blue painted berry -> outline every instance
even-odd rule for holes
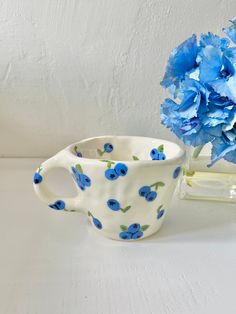
[[[164,214],[165,210],[163,209],[162,209],[158,211],[157,215],[157,219],[160,219]]]
[[[164,153],[160,152],[158,154],[158,159],[156,160],[165,160],[166,159],[166,155]]]
[[[108,153],[112,152],[113,150],[113,145],[109,143],[105,143],[107,144],[104,144],[104,151]]]
[[[118,176],[125,176],[127,174],[128,170],[128,168],[125,164],[121,163],[117,163],[115,166],[115,168],[114,168],[116,173],[117,173]]]
[[[98,219],[93,217],[93,222],[96,228],[101,229],[102,229],[102,223],[101,223],[99,219],[98,221]]]
[[[81,157],[80,158],[82,157],[82,153],[78,151],[76,153],[77,157]]]
[[[157,159],[158,157],[158,153],[159,153],[157,149],[155,148],[153,148],[150,153],[151,158],[154,160],[159,160]]]
[[[60,210],[65,209],[65,202],[63,200],[59,200],[57,201],[53,204],[52,204],[48,206],[54,209]]]
[[[78,150],[77,146],[75,146],[74,149],[75,152],[77,157],[82,157],[82,153],[79,151]]]
[[[128,227],[128,232],[132,233],[133,234],[139,231],[141,227],[140,224],[136,223],[132,224]]]
[[[72,171],[74,176],[74,178],[79,188],[84,191],[86,187],[90,187],[91,185],[91,179],[86,175],[80,172],[75,168],[77,167],[72,167]],[[82,172],[82,167],[81,170]],[[79,166],[78,164],[77,166]]]
[[[152,189],[148,186],[144,186],[139,189],[139,194],[141,197],[145,197],[151,190]]]
[[[50,208],[57,209],[55,203],[51,204],[48,205]]]
[[[143,232],[142,231],[138,231],[132,235],[132,239],[138,239],[142,237],[143,236]]]
[[[109,199],[107,202],[108,207],[112,210],[115,211],[121,210],[120,209],[120,204],[117,200],[113,199]]]
[[[109,180],[116,180],[118,177],[118,175],[114,169],[107,169],[105,172],[105,177]]]
[[[34,183],[37,184],[41,183],[43,179],[41,175],[37,172],[34,174]]]
[[[157,192],[156,191],[152,191],[148,193],[145,197],[145,199],[149,202],[151,202],[155,200],[157,196]]]
[[[173,178],[175,179],[179,176],[181,169],[181,167],[179,166],[174,170],[173,174]]]
[[[124,231],[119,234],[119,235],[121,239],[126,240],[130,240],[132,236],[132,234],[130,232]]]
[[[88,176],[84,174],[80,174],[80,176],[79,174],[80,180],[83,186],[87,186],[87,187],[91,186],[91,180]]]
[[[55,206],[56,205],[58,209],[65,209],[65,202],[63,200],[59,200],[55,202]]]

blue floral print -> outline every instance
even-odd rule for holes
[[[159,181],[154,183],[149,186],[144,186],[139,189],[139,194],[140,196],[145,198],[146,201],[151,202],[155,200],[157,196],[157,191],[159,187],[161,187],[165,186],[165,183],[161,181]],[[152,191],[151,188],[155,188],[155,191]]]
[[[143,237],[144,232],[149,228],[149,225],[144,225],[142,226],[138,223],[133,223],[128,227],[124,225],[121,225],[120,227],[122,231],[120,232],[119,237],[124,240],[131,240],[131,239],[135,240],[140,238]]]
[[[97,154],[98,152],[99,156],[103,156],[105,152],[106,153],[111,153],[113,150],[113,145],[109,143],[105,143],[103,149],[104,150],[98,149],[97,150]]]
[[[127,206],[123,208],[121,208],[120,204],[117,200],[113,199],[109,199],[107,202],[107,206],[112,210],[115,211],[119,211],[119,210],[123,212],[124,213],[128,211],[131,207],[132,206]]]
[[[78,164],[74,167],[72,167],[72,175],[77,184],[80,189],[84,191],[87,188],[91,186],[91,180],[88,176],[83,173],[82,167]]]
[[[100,230],[103,228],[101,221],[93,216],[93,215],[89,210],[88,215],[90,217],[92,217],[92,221],[95,227]]]
[[[38,184],[42,182],[43,178],[40,173],[42,170],[42,169],[40,166],[37,172],[35,172],[33,182],[34,180],[34,184]]]

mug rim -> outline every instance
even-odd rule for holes
[[[174,142],[165,139],[142,136],[124,135],[101,135],[103,136],[98,136],[86,138],[79,141],[77,141],[67,146],[63,151],[67,151],[70,155],[71,156],[78,160],[78,158],[72,151],[73,147],[81,143],[85,143],[85,142],[98,139],[102,139],[117,138],[122,139],[122,138],[126,139],[130,138],[134,139],[153,140],[159,140],[163,142],[164,144],[167,143],[176,146],[179,150],[177,154],[172,157],[168,159],[162,160],[116,160],[110,159],[108,160],[113,161],[116,163],[123,163],[131,165],[153,165],[157,164],[161,165],[172,164],[176,161],[177,164],[182,164],[186,156],[186,151],[178,144]],[[79,160],[84,161],[91,163],[97,163],[97,162],[102,165],[101,160],[102,159],[94,158],[79,157]]]

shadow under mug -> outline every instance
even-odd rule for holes
[[[69,146],[41,164],[34,175],[34,188],[38,197],[50,207],[59,211],[78,211],[87,214],[96,231],[107,237],[119,240],[137,240],[151,235],[159,230],[163,222],[179,176],[181,172],[181,166],[185,159],[185,153],[179,145],[165,140],[152,138],[129,136],[101,136],[83,140]],[[52,193],[45,182],[45,178],[51,170],[57,168],[65,168],[70,172],[77,189],[77,195],[73,198],[65,198]]]

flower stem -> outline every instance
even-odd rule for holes
[[[195,159],[197,159],[202,150],[204,146],[205,145],[200,145],[198,146],[194,149],[192,157]]]

